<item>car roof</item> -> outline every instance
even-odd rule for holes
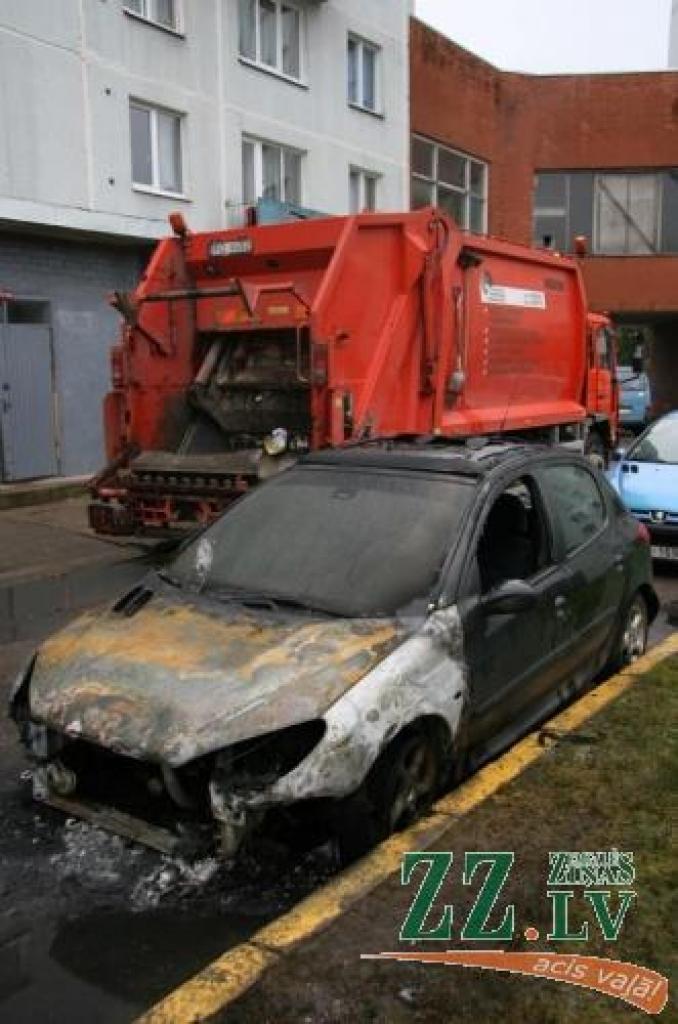
[[[317,450],[304,456],[298,464],[346,467],[377,468],[411,471],[420,471],[480,478],[511,464],[533,461],[537,455],[546,458],[556,455],[578,456],[564,449],[522,440],[484,437],[454,439],[431,436],[398,436],[379,438],[356,443],[350,443],[342,447]]]

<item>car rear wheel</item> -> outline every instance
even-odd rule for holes
[[[648,629],[648,608],[645,600],[641,593],[636,593],[626,609],[622,621],[609,666],[612,671],[616,671],[634,662],[644,654],[647,647]]]
[[[439,790],[441,779],[441,758],[440,745],[435,736],[419,730],[408,732],[397,738],[380,756],[360,790],[347,801],[339,824],[338,833],[341,861],[345,864],[352,862],[388,836],[409,826],[430,808]]]

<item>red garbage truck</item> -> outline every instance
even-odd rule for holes
[[[462,436],[510,433],[575,444],[602,456],[616,441],[618,417],[614,333],[607,317],[589,313],[578,260],[461,230],[445,214],[429,207],[415,212],[364,214],[203,233],[190,233],[181,215],[171,215],[172,235],[159,243],[135,292],[111,297],[123,318],[121,337],[111,350],[111,389],[105,400],[104,417],[108,465],[93,479],[89,521],[101,534],[157,531],[209,521],[234,498],[306,450],[379,436],[410,434]]]

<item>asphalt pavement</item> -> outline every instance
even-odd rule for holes
[[[131,845],[33,803],[26,768],[13,724],[0,716],[0,998],[0,1020],[9,1024],[80,1024],[124,1024],[229,947],[240,942],[299,900],[335,869],[331,851],[326,848],[292,859],[276,848],[262,850],[260,859],[229,870],[210,860],[193,863],[169,859]],[[54,505],[0,512],[0,703],[4,706],[11,681],[39,641],[83,609],[111,599],[147,572],[155,559],[152,546],[93,537],[86,526],[83,501],[73,500]],[[657,566],[656,584],[663,603],[678,599],[678,564]],[[653,644],[672,631],[663,611],[651,634]]]

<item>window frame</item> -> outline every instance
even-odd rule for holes
[[[542,247],[545,234],[553,234],[553,248],[564,253],[574,253],[574,236],[583,233],[590,241],[590,257],[595,258],[653,258],[657,256],[675,256],[678,252],[678,229],[673,227],[672,212],[678,199],[678,165],[674,166],[623,168],[535,168],[532,202],[533,239],[535,246]],[[630,225],[624,225],[624,244],[615,249],[601,247],[600,228],[601,214],[600,181],[610,177],[625,177],[627,184],[637,176],[651,176],[654,180],[654,217],[651,241],[652,248],[639,250],[628,245]],[[560,178],[564,181],[564,197],[557,202],[541,199],[539,195],[541,179]],[[544,220],[548,221],[549,232],[544,232]],[[588,188],[580,180],[591,179]],[[586,205],[581,204],[586,194]],[[563,245],[559,244],[559,231]]]
[[[157,0],[139,0],[141,11],[130,6],[130,0],[124,0],[122,8],[124,14],[134,19],[184,39],[185,35],[183,0],[173,0],[174,14],[174,24],[170,26],[148,14]]]
[[[241,163],[244,164],[244,148],[247,143],[254,147],[254,156],[253,163],[255,195],[251,200],[246,198],[244,174],[242,182],[242,201],[244,206],[253,206],[261,199],[266,198],[263,193],[263,148],[268,146],[279,150],[281,195],[278,201],[299,206],[303,206],[304,188],[303,158],[306,154],[305,150],[274,140],[261,138],[244,132],[241,137]],[[285,187],[285,166],[284,162],[286,153],[291,153],[299,158],[298,198],[289,199],[284,195]]]
[[[254,23],[254,58],[242,52],[242,40],[241,7],[238,3],[238,60],[245,65],[274,76],[295,85],[307,88],[306,59],[306,10],[298,0],[269,0],[275,7],[276,41],[276,65],[270,65],[261,58],[261,0],[253,0],[255,6]],[[284,70],[284,38],[282,28],[282,7],[287,7],[296,10],[299,20],[298,44],[299,48],[299,72],[296,76]]]
[[[129,102],[130,128],[129,132],[130,146],[130,168],[132,189],[138,192],[176,199],[187,199],[184,159],[185,126],[186,114],[130,95]],[[158,123],[158,114],[173,116],[178,122],[179,136],[178,170],[180,179],[180,190],[167,189],[160,184],[160,153]],[[133,144],[131,126],[131,114],[133,107],[150,113],[151,168],[153,180],[151,184],[135,181],[134,172]]]
[[[384,176],[378,172],[354,165],[349,165],[349,213],[352,215],[368,212],[375,212],[379,209],[378,200],[379,181]],[[358,180],[359,202],[358,209],[353,209],[352,182],[355,176]],[[367,181],[373,182],[374,192],[374,205],[370,205],[366,202],[367,194]]]
[[[446,190],[455,193],[463,198],[465,215],[465,223],[458,225],[464,230],[483,235],[488,234],[489,206],[489,162],[415,132],[410,134],[410,146],[416,141],[432,147],[431,168],[431,176],[415,171],[410,159],[410,207],[413,208],[413,181],[419,181],[430,187],[432,194],[432,205],[444,208],[439,201],[439,191],[441,187]],[[464,186],[442,180],[439,175],[440,155],[441,151],[464,161]],[[482,227],[479,231],[473,228],[471,216],[473,198],[482,201]],[[482,186],[480,192],[474,190],[472,182],[472,168],[474,164],[482,169]]]
[[[347,103],[350,108],[379,117],[384,117],[383,102],[383,93],[381,80],[382,54],[382,46],[352,31],[348,31],[346,39],[346,91]],[[370,106],[365,103],[364,80],[364,52],[366,48],[374,54],[374,106]],[[351,87],[349,49],[352,42],[358,51],[356,91],[358,99],[351,99]]]

